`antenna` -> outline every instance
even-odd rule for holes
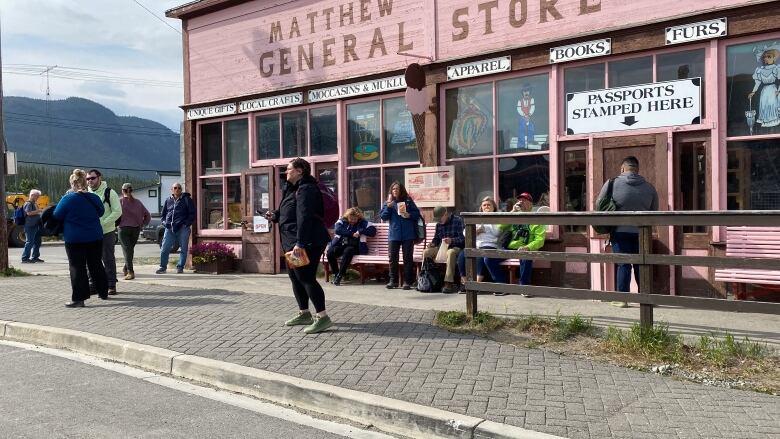
[[[52,66],[47,66],[41,73],[41,75],[46,75],[46,92],[45,113],[47,121],[47,132],[48,148],[52,148],[51,129],[50,102],[50,94],[49,73],[53,70],[59,66],[54,65]]]

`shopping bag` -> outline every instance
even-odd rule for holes
[[[435,258],[435,262],[438,263],[446,263],[447,261],[447,253],[449,248],[449,244],[442,242],[439,247]]]

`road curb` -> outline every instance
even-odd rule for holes
[[[376,426],[382,430],[416,438],[543,439],[555,439],[560,437],[430,407],[389,398],[221,361],[184,354],[166,349],[84,332],[53,327],[0,320],[0,339],[22,342],[69,350],[207,384],[227,390],[258,397],[279,403]]]

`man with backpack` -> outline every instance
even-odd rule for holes
[[[621,174],[612,181],[612,197],[617,211],[653,211],[658,210],[658,195],[656,189],[639,174],[639,160],[633,156],[627,156],[621,163]],[[635,226],[618,226],[611,232],[610,237],[613,253],[620,253],[637,254],[639,250],[639,229]],[[616,283],[618,292],[629,292],[632,264],[617,264]],[[597,199],[597,205],[605,198],[609,188],[610,181],[607,181],[602,188]],[[624,308],[628,306],[627,302],[612,302],[613,306]],[[639,283],[639,267],[634,265],[634,273],[637,284]]]
[[[102,259],[105,269],[108,282],[108,295],[117,295],[116,285],[117,283],[115,254],[115,246],[117,241],[116,224],[122,214],[122,210],[118,194],[103,181],[101,172],[96,169],[91,169],[86,178],[89,192],[95,193],[102,201],[104,206],[104,212],[100,219],[100,223],[103,231],[102,252]]]
[[[177,182],[171,186],[172,195],[165,200],[161,214],[161,220],[165,231],[161,245],[160,266],[155,274],[166,274],[169,254],[175,243],[178,242],[180,250],[177,273],[182,274],[188,255],[188,245],[192,226],[196,216],[196,208],[190,193],[184,192],[181,183]]]
[[[37,201],[42,192],[36,189],[31,189],[28,200],[22,207],[22,224],[19,224],[24,226],[26,240],[21,258],[21,263],[42,263],[45,261],[40,259],[41,235],[41,214],[43,210],[38,208]],[[18,225],[19,220],[14,219]],[[15,218],[18,216],[15,211]]]

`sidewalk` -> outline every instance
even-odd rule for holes
[[[536,350],[505,345],[467,335],[453,334],[430,325],[437,309],[463,309],[464,296],[423,295],[371,286],[348,286],[328,289],[328,308],[336,324],[331,332],[306,337],[298,328],[287,328],[280,323],[296,310],[285,276],[179,275],[155,276],[147,273],[152,267],[138,267],[139,281],[119,283],[120,294],[106,302],[92,299],[84,309],[67,309],[62,306],[70,297],[67,277],[53,276],[3,279],[0,283],[3,298],[0,319],[72,329],[127,340],[419,404],[566,437],[579,438],[664,438],[767,437],[780,434],[780,398],[757,393],[710,387]],[[606,319],[634,320],[638,309],[620,310],[589,302]],[[768,339],[777,339],[777,319],[769,318],[746,332],[765,333]],[[543,301],[519,299],[506,307],[510,311]],[[559,307],[567,314],[581,302],[558,301]],[[358,295],[374,304],[351,303],[340,299]],[[497,309],[505,298],[488,297]],[[695,330],[702,322],[679,321]]]

